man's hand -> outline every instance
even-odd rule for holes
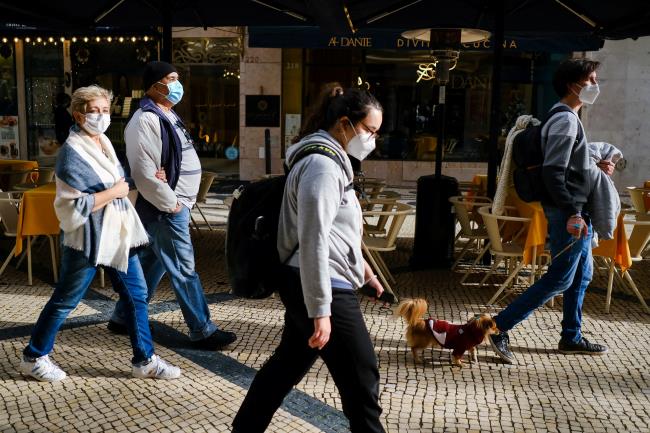
[[[577,215],[573,215],[568,219],[566,227],[568,233],[569,233],[575,238],[579,239],[583,235],[587,236],[588,232],[588,227],[586,223],[582,217]]]
[[[598,168],[600,169],[605,173],[610,176],[613,174],[615,168],[615,164],[611,161],[607,160],[602,160],[597,163]]]
[[[156,178],[166,183],[167,182],[166,173],[164,169],[165,168],[158,170],[155,174],[155,178]]]
[[[175,214],[179,213],[182,209],[183,205],[182,204],[177,202],[177,205],[175,209],[173,210],[172,211],[173,214]]]
[[[122,176],[111,188],[115,198],[123,198],[127,196],[129,192],[129,186],[128,184]]]
[[[322,317],[314,318],[314,331],[313,335],[309,338],[308,343],[309,347],[314,348],[321,350],[328,342],[330,337],[331,331],[331,326],[330,317],[328,316],[326,317]]]

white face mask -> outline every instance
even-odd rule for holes
[[[102,134],[107,130],[109,126],[111,121],[110,114],[102,113],[86,113],[85,116],[85,122],[82,126],[89,134],[94,135],[98,135]]]
[[[355,129],[351,122],[350,123],[352,127],[355,132],[355,136],[348,142],[346,152],[360,161],[364,160],[376,147],[375,140],[372,133],[368,132],[363,132],[362,134],[358,134]]]
[[[577,95],[582,103],[590,105],[594,103],[598,96],[600,92],[598,83],[594,84],[588,84],[582,87],[580,91]]]

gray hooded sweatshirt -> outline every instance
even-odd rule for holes
[[[290,167],[299,149],[305,145],[320,144],[334,151],[340,161],[318,154],[309,155],[297,162],[288,175],[280,214],[277,245],[281,261],[285,261],[298,244],[298,249],[286,264],[300,269],[300,277],[306,308],[310,318],[331,316],[330,306],[332,299],[332,279],[349,282],[352,287],[358,288],[363,284],[364,272],[364,262],[361,249],[362,223],[361,208],[351,184],[353,180],[353,172],[350,161],[340,144],[326,132],[321,130],[310,135],[287,149],[287,163]]]

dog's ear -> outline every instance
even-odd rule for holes
[[[480,320],[481,326],[484,331],[487,331],[491,329],[496,329],[497,326],[495,320],[491,317],[486,315],[482,315]]]

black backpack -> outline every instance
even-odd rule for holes
[[[544,157],[542,146],[541,132],[543,127],[551,117],[560,112],[575,112],[565,105],[561,105],[549,111],[543,121],[539,125],[535,126],[530,123],[526,129],[516,135],[513,141],[512,157],[515,167],[513,174],[514,186],[519,197],[525,202],[542,201],[549,201],[550,197],[545,187],[542,172]],[[580,127],[574,145],[582,139],[582,131]]]
[[[331,158],[340,163],[338,156],[333,150],[318,144],[304,146],[294,158],[291,167],[284,166],[285,175],[261,180],[240,188],[233,194],[235,198],[229,211],[225,253],[232,293],[238,296],[251,299],[261,299],[269,296],[282,285],[285,280],[286,270],[277,250],[277,238],[280,210],[287,176],[291,168],[304,157],[313,154],[320,154]],[[293,252],[297,251],[297,244]]]

